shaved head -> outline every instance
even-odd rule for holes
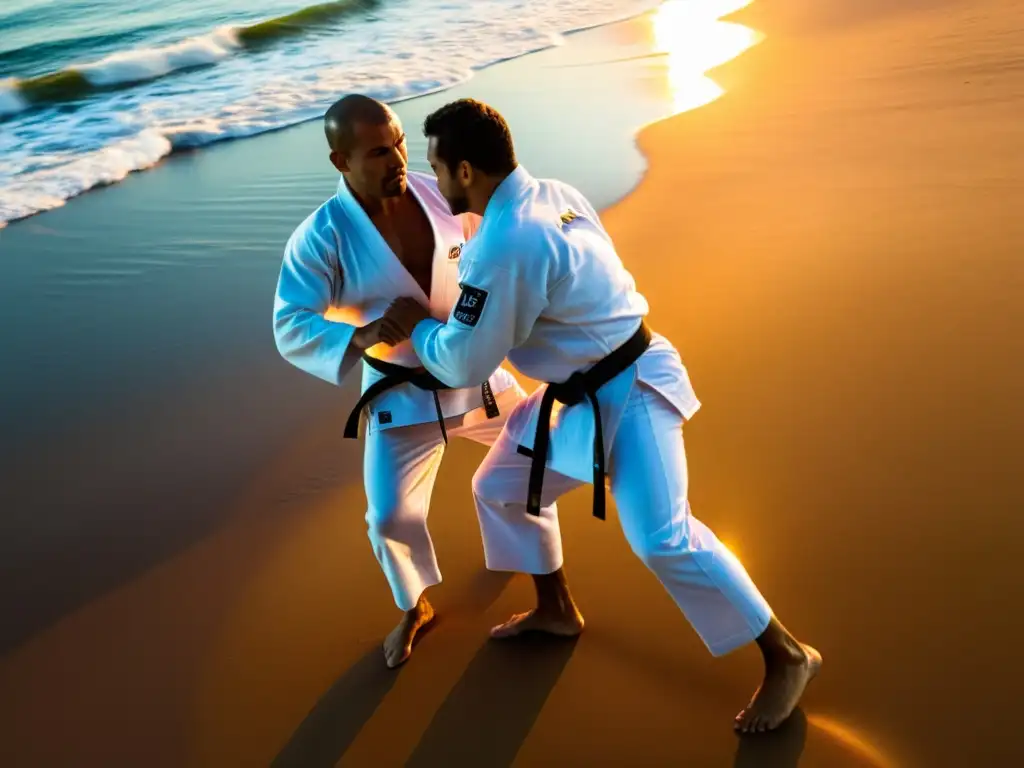
[[[348,186],[365,202],[404,195],[407,187],[406,175],[408,158],[405,138],[400,119],[386,104],[361,94],[350,94],[335,102],[325,114],[324,125],[325,133],[330,149],[330,159],[335,168],[342,173]]]
[[[324,122],[324,129],[328,144],[334,152],[348,153],[354,144],[356,124],[361,123],[374,126],[387,124],[394,114],[387,105],[370,97],[359,94],[349,94],[336,102],[326,111]]]

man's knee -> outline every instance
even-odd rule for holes
[[[657,542],[647,537],[638,536],[629,538],[630,547],[635,556],[649,568],[652,568],[656,560],[656,554],[658,551],[658,546]]]
[[[476,470],[472,478],[471,487],[475,498],[485,500],[492,500],[498,491],[498,484],[496,480],[494,469],[485,460]]]
[[[396,496],[390,495],[384,498],[375,499],[368,506],[365,520],[370,534],[379,537],[387,537],[395,528],[402,517],[403,510],[401,500]]]
[[[486,460],[477,468],[472,480],[472,489],[476,500],[495,504],[506,504],[526,500],[526,481],[528,477],[528,468],[524,471],[517,467],[497,465]]]
[[[676,525],[671,525],[655,531],[639,531],[627,533],[627,539],[634,554],[650,569],[656,571],[668,558],[683,556],[689,554],[689,541],[683,529]]]

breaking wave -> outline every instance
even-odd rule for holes
[[[35,105],[56,103],[80,99],[97,90],[118,89],[165,76],[177,71],[215,64],[238,51],[269,46],[282,39],[306,34],[313,30],[334,24],[343,18],[378,5],[379,0],[341,0],[308,7],[296,12],[246,26],[226,26],[209,33],[164,46],[140,48],[113,54],[93,63],[71,67],[52,73],[16,81],[6,87],[16,92],[17,101],[5,100],[0,90],[0,116],[12,114]]]
[[[310,6],[298,12],[246,25],[223,25],[207,33],[171,43],[116,52],[93,63],[69,67],[52,74],[0,82],[0,225],[62,205],[67,199],[98,186],[118,182],[129,173],[151,167],[171,152],[254,135],[316,118],[343,93],[360,92],[390,102],[448,88],[469,79],[475,69],[557,44],[566,32],[626,18],[655,7],[660,0],[420,0],[390,0],[385,13],[374,13],[379,0],[347,0]]]

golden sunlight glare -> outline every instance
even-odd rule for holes
[[[722,95],[724,90],[706,75],[708,71],[736,57],[763,39],[762,33],[736,23],[721,21],[721,17],[748,6],[753,0],[718,0],[714,2],[693,2],[689,0],[668,0],[653,13],[652,21],[656,50],[666,56],[668,83],[671,90],[673,111],[677,113],[705,105]]]
[[[868,763],[873,768],[898,768],[896,761],[885,754],[854,729],[832,718],[821,715],[814,715],[808,714],[807,719],[808,723],[824,732],[853,752]]]

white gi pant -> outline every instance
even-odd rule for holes
[[[442,578],[427,522],[432,493],[445,448],[439,424],[432,422],[375,431],[366,435],[364,453],[364,483],[368,504],[366,519],[372,549],[386,577],[398,607],[406,612],[415,606],[424,590],[441,582]],[[479,409],[463,417],[445,419],[448,438],[462,437],[491,447],[496,442],[511,411],[525,396],[525,391],[517,384],[495,395],[501,415],[488,420]],[[554,526],[547,526],[541,537],[523,533],[523,546],[538,548],[561,561],[561,543],[555,506],[553,502],[543,513],[555,521]],[[481,518],[481,533],[487,549],[492,526]]]
[[[607,474],[621,525],[632,550],[662,583],[713,655],[722,656],[754,640],[767,628],[772,611],[742,566],[707,527],[691,515],[688,499],[688,474],[682,434],[683,417],[656,391],[639,382],[633,386],[610,448]],[[481,528],[490,532],[484,540],[487,567],[492,570],[547,574],[562,566],[561,549],[550,546],[548,536],[558,533],[554,500],[584,483],[546,468],[541,501],[544,505],[538,518],[525,512],[531,459],[516,452],[516,443],[505,432],[491,449],[474,476],[473,487]]]

